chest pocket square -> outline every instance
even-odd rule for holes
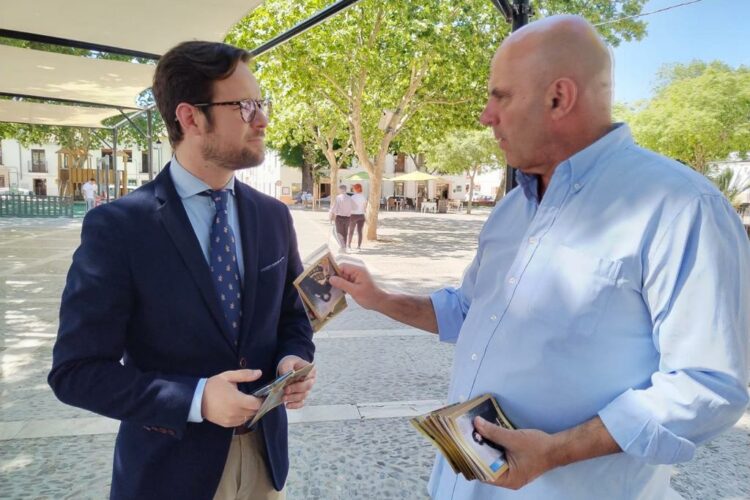
[[[281,264],[285,261],[285,256],[282,256],[281,258],[274,262],[266,266],[261,268],[259,272],[262,273],[276,267]]]

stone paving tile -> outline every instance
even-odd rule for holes
[[[290,500],[382,499],[425,499],[427,482],[435,453],[427,441],[412,428],[407,419],[392,419],[296,424],[290,425],[290,473],[286,491]],[[102,435],[4,441],[0,449],[0,499],[107,499],[110,481],[114,434]],[[750,456],[747,452],[749,427],[734,429],[701,448],[693,462],[677,466],[672,485],[688,500],[723,499],[750,499]],[[750,426],[750,412],[745,417]]]
[[[108,435],[80,436],[4,441],[0,447],[0,498],[11,500],[33,499],[46,500],[63,500],[104,499],[108,498],[112,466],[112,457],[115,434]]]
[[[316,362],[318,366],[318,376],[315,387],[310,396],[309,404],[346,404],[408,400],[444,399],[447,395],[452,359],[453,346],[438,342],[437,337],[408,337],[321,339],[316,342]]]
[[[407,419],[383,419],[379,420],[337,422],[294,425],[290,427],[290,473],[287,491],[289,500],[302,499],[340,500],[359,499],[427,499],[426,486],[435,453],[428,442],[416,432]]]
[[[19,276],[8,276],[0,278],[0,299],[18,299],[51,298],[59,300],[61,296],[64,286],[65,278],[58,275],[47,276],[31,277],[21,275]]]

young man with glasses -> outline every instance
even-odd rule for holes
[[[48,382],[62,401],[122,421],[116,442],[111,498],[180,498],[211,499],[281,498],[288,471],[286,410],[283,405],[264,416],[254,429],[246,426],[262,402],[249,394],[280,374],[307,365],[313,358],[312,330],[292,281],[302,272],[292,220],[287,206],[235,180],[234,171],[262,164],[264,157],[264,135],[270,109],[247,65],[249,53],[224,44],[186,41],[162,56],[155,72],[153,89],[157,105],[166,125],[175,155],[155,180],[130,195],[89,213],[84,221],[81,244],[74,257],[62,299],[59,332]],[[314,369],[307,379],[289,387],[284,399],[288,408],[301,408],[315,381]]]

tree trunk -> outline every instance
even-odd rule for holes
[[[505,167],[501,167],[500,171],[501,179],[501,183],[497,191],[495,196],[494,203],[497,204],[504,195],[505,192],[506,182]]]
[[[467,215],[471,213],[473,201],[474,188],[475,184],[475,180],[476,170],[471,171],[469,176],[470,180],[469,195],[467,205],[467,212],[466,210]]]
[[[311,164],[310,166],[307,162],[303,162],[302,167],[302,185],[301,190],[309,193],[313,193],[313,178]]]
[[[366,218],[365,220],[367,228],[366,234],[365,236],[368,241],[377,241],[377,225],[382,187],[380,182],[371,182],[368,197],[368,206],[366,212]]]

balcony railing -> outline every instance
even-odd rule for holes
[[[47,164],[47,160],[33,160],[28,162],[27,160],[28,172],[37,173],[48,173]]]

